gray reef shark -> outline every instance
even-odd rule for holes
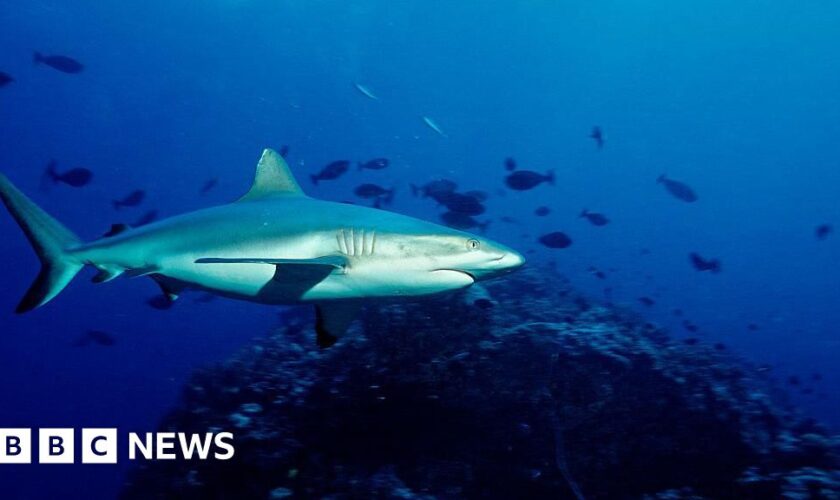
[[[318,200],[304,194],[281,155],[266,148],[257,166],[255,179],[249,191],[235,203],[195,211],[133,229],[123,225],[114,225],[108,236],[85,244],[18,190],[4,175],[0,174],[0,197],[31,243],[41,262],[42,269],[16,309],[19,314],[37,308],[54,298],[86,264],[99,270],[93,281],[99,283],[121,276],[148,276],[155,280],[169,299],[174,300],[184,289],[197,289],[232,298],[268,304],[314,303],[316,307],[316,329],[318,346],[331,346],[354,318],[362,302],[369,299],[420,296],[468,287],[478,280],[492,277],[521,266],[525,261],[518,252],[487,239],[403,215],[365,207]]]

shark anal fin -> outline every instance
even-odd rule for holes
[[[265,149],[257,165],[254,182],[249,190],[239,201],[245,201],[256,200],[274,196],[305,196],[282,156],[271,149]]]
[[[170,302],[175,302],[186,287],[183,283],[177,280],[169,278],[160,274],[151,274],[150,277],[160,288],[162,293]]]
[[[319,347],[326,348],[331,346],[336,343],[339,337],[346,331],[353,320],[357,315],[361,307],[361,302],[353,300],[341,300],[343,301],[327,302],[316,305],[316,342]]]

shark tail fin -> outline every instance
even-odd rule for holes
[[[16,309],[16,313],[24,313],[45,304],[61,292],[85,264],[67,254],[67,249],[80,243],[76,236],[40,208],[13,185],[6,177],[0,174],[0,198],[25,234],[41,262],[41,269],[34,282],[26,293]]]

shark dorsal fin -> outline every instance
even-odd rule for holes
[[[263,153],[257,165],[254,182],[249,190],[239,201],[247,201],[276,196],[305,196],[282,156],[273,150],[266,148]]]

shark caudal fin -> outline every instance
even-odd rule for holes
[[[16,313],[24,313],[45,304],[63,290],[84,265],[67,254],[67,249],[80,243],[76,236],[40,208],[13,185],[4,175],[0,174],[0,198],[23,231],[36,252],[42,267],[34,282],[26,293],[16,309]]]

